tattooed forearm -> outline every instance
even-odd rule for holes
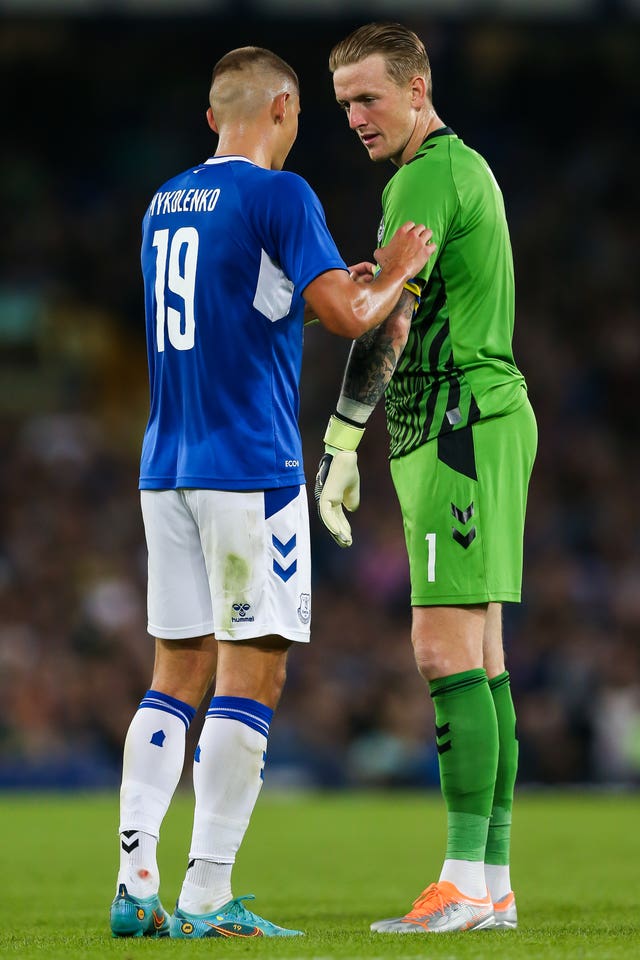
[[[393,338],[387,335],[380,329],[368,334],[353,344],[344,380],[342,392],[347,397],[372,406],[376,404],[382,396],[395,369],[399,356],[395,349]]]
[[[387,319],[377,328],[363,335],[352,346],[342,388],[342,395],[362,403],[375,406],[382,396],[394,372],[405,345],[413,313],[415,299],[411,293],[404,290],[397,305]]]

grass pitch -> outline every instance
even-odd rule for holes
[[[194,942],[110,939],[107,909],[114,893],[117,864],[117,795],[0,795],[2,912],[0,958],[51,960],[162,958],[166,960],[234,955],[312,960],[336,958],[440,958],[444,960],[505,960],[560,958],[611,960],[640,958],[640,803],[632,795],[524,794],[518,798],[514,832],[512,877],[519,902],[520,925],[517,931],[483,931],[463,934],[383,936],[368,932],[370,920],[403,913],[422,888],[437,877],[444,849],[444,812],[439,795],[354,793],[274,795],[265,790],[261,797],[234,872],[234,893],[256,892],[255,911],[279,923],[308,931],[305,938],[246,941],[210,940]],[[163,904],[172,909],[185,869],[191,826],[191,796],[178,795],[165,823],[159,851]]]

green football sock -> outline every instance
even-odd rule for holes
[[[475,669],[431,681],[429,687],[434,701],[441,787],[448,814],[448,827],[446,859],[483,861],[494,794],[498,754],[498,734],[496,714],[486,674],[483,669]]]
[[[516,716],[511,693],[509,673],[506,671],[488,681],[494,703],[498,725],[499,755],[493,805],[489,827],[485,861],[490,864],[499,865],[509,865],[512,808],[518,763],[518,742],[516,738]]]

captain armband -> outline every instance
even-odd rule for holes
[[[403,288],[413,294],[416,299],[414,303],[413,314],[415,315],[420,305],[422,293],[426,282],[418,277],[415,277],[408,280],[403,284]],[[378,264],[374,271],[374,278],[379,274],[382,268]]]
[[[424,286],[424,282],[418,278],[414,278],[409,280],[404,283],[403,288],[407,290],[415,296],[413,311],[414,316],[420,305],[422,293]]]

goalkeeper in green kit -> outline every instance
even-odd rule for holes
[[[377,328],[353,343],[335,413],[330,419],[316,484],[316,497],[321,518],[341,547],[351,545],[351,531],[343,509],[356,510],[360,498],[356,448],[371,412],[384,393],[390,444],[391,473],[402,512],[411,577],[412,641],[417,665],[433,699],[441,786],[447,810],[447,847],[440,876],[419,895],[407,915],[371,924],[379,933],[446,932],[518,925],[509,867],[511,816],[518,755],[514,710],[502,646],[501,603],[520,601],[524,521],[528,486],[537,445],[537,430],[524,379],[513,358],[514,290],[512,255],[502,195],[487,163],[442,122],[433,108],[429,59],[420,38],[399,24],[371,24],[361,27],[334,47],[329,60],[336,98],[373,161],[391,160],[398,169],[384,189],[379,242],[385,242],[398,226],[409,219],[429,226],[437,249],[415,281],[407,286],[394,312]],[[361,283],[372,278],[371,264],[352,268]]]

